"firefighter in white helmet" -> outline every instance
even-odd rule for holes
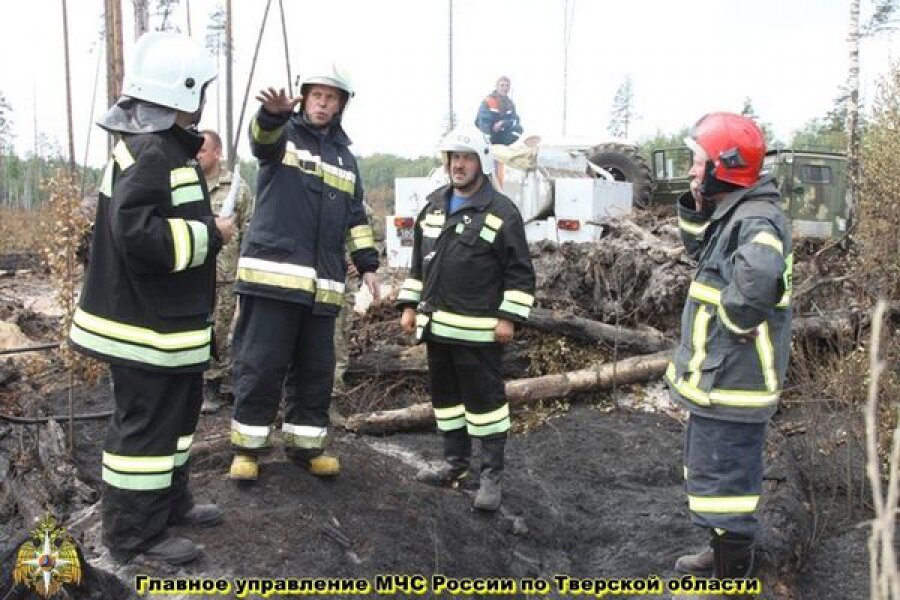
[[[491,185],[492,159],[486,138],[475,127],[455,128],[438,146],[451,183],[431,193],[416,222],[411,269],[398,297],[402,327],[427,343],[430,384],[437,426],[443,436],[444,460],[437,466],[423,469],[416,477],[426,484],[448,486],[464,484],[468,480],[473,438],[480,440],[481,457],[479,485],[474,502],[475,508],[495,512],[501,503],[501,477],[510,418],[501,371],[502,347],[513,339],[515,324],[526,321],[533,304],[535,279],[521,215],[515,205]]]
[[[168,534],[168,525],[213,526],[222,520],[222,511],[213,504],[195,504],[188,489],[188,469],[191,446],[202,400],[202,372],[208,366],[212,341],[210,318],[214,297],[216,253],[233,235],[233,220],[213,217],[203,176],[194,159],[204,140],[194,130],[203,108],[205,87],[216,75],[215,64],[203,47],[184,36],[149,32],[137,42],[125,76],[122,98],[98,121],[101,127],[120,137],[102,179],[90,260],[80,301],[68,338],[74,349],[110,363],[116,408],[108,428],[102,460],[102,477],[106,485],[102,497],[103,542],[116,560],[127,561],[138,554],[177,565],[197,558],[201,549],[189,539]]]
[[[334,336],[335,319],[343,303],[347,268],[344,248],[377,302],[380,296],[375,274],[380,262],[363,204],[363,188],[355,158],[349,149],[350,141],[340,122],[354,91],[346,74],[331,64],[301,79],[300,96],[290,98],[284,90],[266,89],[257,95],[261,107],[250,123],[251,148],[260,165],[257,202],[240,258],[235,288],[240,297],[240,309],[232,345],[235,405],[231,434],[235,454],[229,473],[232,479],[250,482],[258,478],[258,455],[269,447],[269,435],[284,394],[286,407],[281,434],[287,456],[317,477],[337,476],[340,468],[338,458],[324,453],[335,365]]]

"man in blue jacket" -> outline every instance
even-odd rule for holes
[[[497,79],[495,90],[482,101],[478,111],[475,124],[489,139],[492,144],[510,145],[518,140],[523,130],[515,105],[509,95],[511,84],[510,79],[504,75]]]
[[[363,190],[355,158],[349,149],[350,141],[341,124],[341,117],[354,92],[347,77],[332,65],[301,80],[300,96],[292,98],[270,87],[256,97],[263,104],[250,123],[251,147],[260,164],[257,202],[239,260],[235,290],[240,296],[240,311],[233,339],[233,373],[235,406],[230,439],[236,453],[230,469],[231,479],[254,482],[258,476],[258,455],[269,447],[271,429],[283,394],[286,404],[282,433],[287,455],[318,477],[337,476],[340,466],[337,458],[324,453],[335,365],[334,338],[335,319],[344,301],[346,271],[345,248],[376,302],[380,298],[375,272],[380,262],[363,204]]]

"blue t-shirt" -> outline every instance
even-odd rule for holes
[[[465,205],[468,199],[464,197],[458,195],[454,193],[450,196],[448,207],[448,213],[453,214]]]

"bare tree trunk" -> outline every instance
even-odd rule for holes
[[[577,316],[567,312],[536,308],[533,309],[525,326],[540,330],[562,334],[573,338],[615,345],[628,352],[645,354],[660,351],[672,347],[675,343],[659,331],[648,327],[642,330],[622,328]]]
[[[606,389],[616,385],[644,382],[658,378],[664,373],[671,357],[671,352],[666,351],[649,355],[637,356],[613,363],[596,364],[582,370],[535,378],[514,380],[506,383],[506,396],[510,405],[521,405],[545,399],[565,397],[577,392]],[[361,433],[378,433],[403,430],[426,426],[433,422],[434,414],[430,403],[422,403],[401,409],[349,416],[345,427],[349,430]]]
[[[109,107],[115,104],[121,94],[123,74],[122,25],[120,0],[105,0],[105,20],[107,67],[107,106]],[[110,153],[113,145],[113,137],[108,135],[108,149]]]
[[[76,163],[75,158],[72,112],[71,77],[70,71],[67,5],[66,0],[61,0],[63,23],[64,51],[66,90],[66,107],[67,123],[69,162],[70,169],[74,173]]]
[[[229,167],[233,167],[236,161],[236,152],[233,122],[233,49],[232,28],[233,16],[231,0],[226,0],[225,56],[226,68],[225,86],[226,106],[225,113],[226,121],[227,159]]]
[[[850,0],[850,19],[848,35],[849,57],[847,122],[846,123],[848,139],[847,153],[848,157],[848,204],[850,224],[855,223],[858,207],[859,167],[859,39],[860,35],[859,24],[860,0]]]

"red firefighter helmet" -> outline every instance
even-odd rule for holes
[[[685,142],[694,151],[699,145],[713,164],[712,175],[719,180],[743,187],[750,187],[758,180],[766,149],[764,135],[755,122],[746,116],[724,112],[708,113],[695,124]]]

